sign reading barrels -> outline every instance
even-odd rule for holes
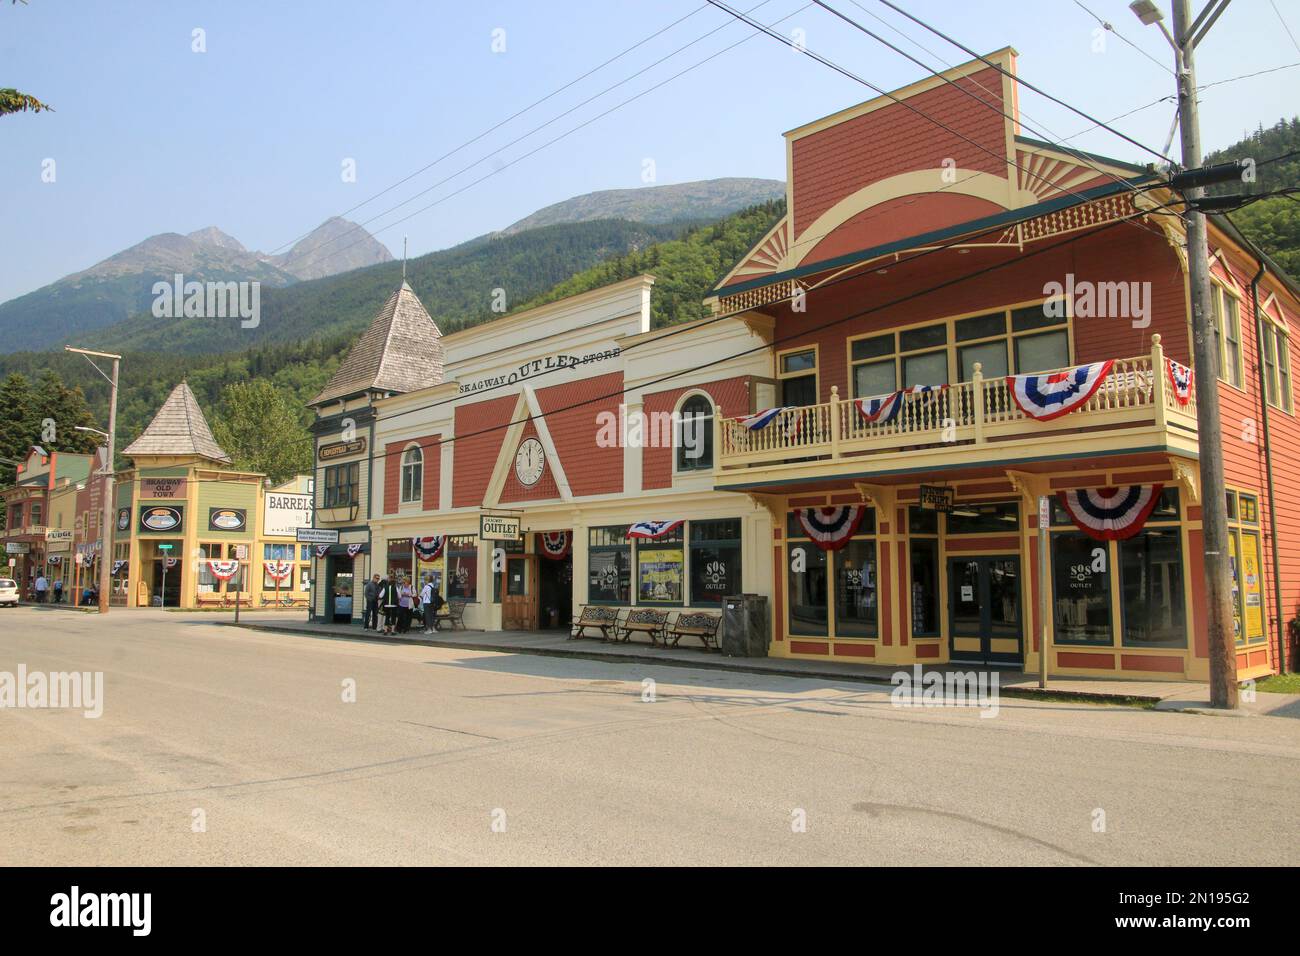
[[[519,516],[507,516],[480,514],[480,538],[484,540],[518,540],[521,535],[521,521]]]
[[[183,526],[183,508],[179,506],[159,506],[145,505],[140,507],[139,516],[139,531],[144,532],[162,533],[181,531]]]
[[[367,441],[365,436],[348,441],[333,442],[321,445],[318,450],[318,460],[323,461],[328,461],[356,454],[361,454],[365,452],[367,447]]]
[[[234,508],[214,508],[209,508],[209,530],[226,532],[241,531],[245,529],[247,524],[246,509]]]

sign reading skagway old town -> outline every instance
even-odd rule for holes
[[[367,447],[367,440],[364,436],[348,441],[333,442],[321,445],[318,450],[318,460],[323,461],[328,461],[354,454],[360,454],[365,452]]]
[[[514,384],[532,375],[578,367],[611,359],[621,354],[621,348],[613,347],[603,351],[590,353],[580,356],[559,354],[525,363],[510,372],[461,384],[458,389],[461,394],[472,393],[487,389]]]
[[[519,516],[505,516],[480,514],[480,538],[486,540],[519,540],[521,533],[521,521]]]
[[[140,499],[180,499],[186,496],[187,479],[183,477],[163,477],[159,478],[140,478]]]

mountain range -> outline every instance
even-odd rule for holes
[[[248,250],[237,240],[213,225],[187,234],[167,233],[156,234],[83,270],[0,305],[0,328],[4,328],[2,351],[53,348],[73,337],[116,325],[131,316],[149,310],[155,297],[153,288],[156,281],[171,283],[177,273],[188,281],[257,281],[272,289],[393,260],[389,251],[362,228],[335,216],[304,236],[282,255],[272,255]]]
[[[49,350],[67,342],[121,350],[209,353],[353,332],[364,324],[398,279],[399,266],[386,248],[360,226],[334,216],[278,256],[253,251],[214,225],[194,232],[157,234],[91,267],[0,305],[1,352]],[[782,181],[733,178],[590,193],[548,206],[503,229],[409,261],[407,275],[445,332],[494,317],[494,290],[503,289],[509,309],[597,263],[677,236],[685,227],[718,221],[740,210],[785,195]],[[260,281],[260,317],[256,328],[246,329],[228,319],[157,318],[151,312],[156,281],[171,284],[178,273],[187,281]]]

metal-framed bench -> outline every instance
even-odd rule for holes
[[[586,605],[577,619],[573,622],[571,635],[569,639],[585,638],[589,636],[584,633],[587,628],[599,629],[602,640],[610,640],[610,630],[616,628],[618,623],[619,608],[611,606],[595,605]]]
[[[447,603],[437,619],[440,625],[445,624],[452,629],[466,629],[463,619],[467,602],[460,600],[452,600]]]
[[[667,642],[666,630],[668,611],[651,608],[632,608],[621,624],[617,625],[615,639],[630,642],[632,633],[647,633],[652,643]]]
[[[705,649],[719,649],[718,632],[721,620],[720,615],[704,612],[681,612],[667,630],[665,645],[669,644],[667,638],[671,638],[671,645],[676,647],[682,637],[695,637],[700,639]]]

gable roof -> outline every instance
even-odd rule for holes
[[[204,415],[187,383],[183,381],[175,387],[141,435],[122,452],[129,457],[153,455],[162,456],[198,456],[227,464],[232,460],[215,440]]]
[[[406,281],[388,299],[362,335],[352,346],[343,362],[320,393],[309,404],[316,405],[372,390],[401,393],[418,390],[442,383],[444,373],[445,353],[440,330]]]

